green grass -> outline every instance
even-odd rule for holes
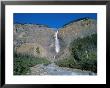
[[[77,68],[84,70],[87,70],[92,71],[96,73],[97,71],[97,34],[93,34],[93,35],[85,37],[86,38],[79,38],[71,42],[69,49],[69,50],[71,54],[68,58],[63,59],[56,62],[56,64],[62,67]]]
[[[14,53],[14,75],[26,75],[26,73],[30,71],[30,67],[34,66],[38,64],[45,64],[46,65],[50,63],[46,58],[35,57],[31,55],[24,54],[20,54]]]

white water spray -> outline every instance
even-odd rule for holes
[[[58,32],[59,31],[55,32],[55,50],[57,54],[60,50],[60,48],[58,36]]]

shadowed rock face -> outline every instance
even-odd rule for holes
[[[97,32],[97,28],[96,24],[97,26],[96,20],[90,19],[84,19],[80,20],[77,21],[73,22],[72,22],[66,25],[65,25],[61,28],[60,29],[58,33],[58,37],[60,45],[60,52],[57,54],[56,55],[55,48],[55,31],[48,27],[44,25],[30,24],[14,24],[14,49],[19,53],[26,53],[36,55],[34,56],[46,57],[50,60],[54,60],[61,59],[64,57],[68,56],[69,54],[69,52],[68,47],[70,42],[75,39],[79,37],[83,38],[83,37],[93,34]]]

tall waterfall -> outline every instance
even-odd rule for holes
[[[57,54],[60,50],[60,48],[58,36],[58,32],[59,31],[55,32],[55,50]]]

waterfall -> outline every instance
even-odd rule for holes
[[[60,48],[58,36],[58,32],[59,31],[55,32],[55,50],[57,54],[60,50]]]

